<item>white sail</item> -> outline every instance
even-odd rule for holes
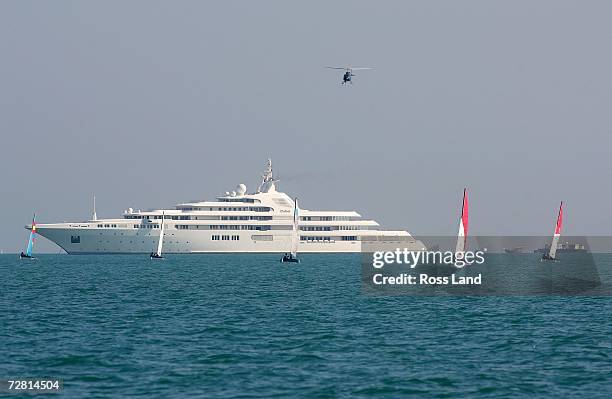
[[[165,221],[164,217],[164,213],[162,213],[162,216],[160,228],[160,233],[157,250],[157,255],[160,256],[162,255],[162,250],[164,235],[164,221]]]
[[[554,234],[552,241],[551,246],[549,250],[549,256],[551,259],[555,259],[557,249],[560,236],[560,234]]]
[[[466,242],[465,236],[465,232],[462,220],[460,220],[459,228],[456,247],[455,253],[461,253],[465,252],[465,240]]]
[[[563,210],[562,208],[563,202],[561,202],[560,206],[556,225],[553,237],[549,251],[549,255],[550,259],[555,259],[556,253],[561,232],[563,215]]]
[[[461,253],[465,252],[467,245],[468,221],[468,208],[467,189],[464,189],[463,201],[461,214],[459,226],[458,236],[455,253]]]
[[[293,226],[292,239],[291,254],[294,258],[297,256],[298,245],[299,241],[299,213],[298,200],[299,199],[295,198],[294,203],[294,209]]]

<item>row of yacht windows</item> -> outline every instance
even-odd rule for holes
[[[144,224],[142,225],[136,225],[132,226],[135,228],[148,229],[156,229],[160,228],[160,225],[158,224]]]
[[[221,220],[272,220],[272,216],[221,216]]]
[[[352,220],[350,216],[303,216],[299,218],[301,219],[299,220],[306,221],[347,221]]]
[[[271,207],[181,207],[176,209],[184,212],[195,211],[243,211],[264,212],[269,212],[273,210]]]
[[[240,236],[238,235],[212,235],[212,239],[213,241],[224,240],[229,240],[236,241],[240,240]]]
[[[316,241],[321,241],[325,242],[329,241],[333,241],[330,236],[300,236],[300,240],[303,241],[309,242]],[[345,241],[357,241],[357,236],[342,236],[341,235],[340,240]]]
[[[301,226],[298,228],[302,231],[331,231],[333,227],[329,226]]]
[[[199,229],[222,230],[257,230],[264,231],[271,230],[271,225],[261,225],[263,226],[255,225],[197,225],[176,225],[176,229]],[[326,231],[349,230],[367,230],[368,226],[299,226],[300,231]],[[291,229],[291,226],[277,226],[283,229]]]
[[[223,230],[255,230],[266,231],[271,229],[270,225],[258,226],[254,225],[180,225],[176,224],[175,229],[200,229]],[[302,231],[325,231],[348,230],[367,230],[369,226],[301,226],[298,228]],[[133,225],[133,228],[148,229],[156,229],[160,228],[160,223],[148,223],[146,224],[141,224]],[[98,224],[97,228],[118,228],[117,224]]]
[[[272,216],[207,216],[190,216],[183,215],[179,216],[166,216],[165,219],[168,220],[273,220]],[[155,220],[162,219],[162,217],[157,215],[145,216],[134,216],[126,215],[125,218],[128,219],[136,219]]]
[[[196,220],[201,219],[203,220],[213,218],[219,218],[222,220],[272,220],[272,216],[219,216],[215,215],[211,216],[201,216],[175,215],[170,216],[165,216],[165,220]],[[127,219],[142,219],[155,220],[162,219],[162,215],[125,215],[124,218]]]
[[[357,226],[300,226],[300,230],[305,231],[324,231],[345,230],[368,230],[368,226],[361,226],[355,225]]]
[[[127,219],[139,219],[160,220],[162,219],[162,215],[125,215],[124,218]],[[164,218],[167,220],[190,220],[190,216],[180,215],[178,216],[165,216]]]
[[[354,220],[347,216],[303,216],[299,218],[302,221],[345,221]],[[209,210],[226,211],[246,211],[267,212],[272,210],[272,208],[266,207],[246,207],[226,208],[220,207],[218,208],[212,208]],[[213,217],[219,217],[223,220],[272,220],[272,216],[224,216],[213,215]],[[162,215],[124,215],[124,219],[144,219],[155,220],[162,219]],[[198,216],[178,215],[169,215],[164,218],[170,220],[198,220]],[[209,218],[212,216],[200,217],[203,218]]]
[[[251,230],[266,231],[271,229],[271,226],[267,225],[258,226],[256,225],[209,225],[208,227],[212,230]]]
[[[330,236],[300,236],[300,240],[303,241],[332,241]]]
[[[221,230],[247,230],[266,231],[271,230],[271,225],[263,225],[259,226],[253,225],[176,225],[176,228],[185,230],[188,229],[198,229]]]
[[[256,200],[252,198],[219,198],[218,201],[221,202],[233,202],[252,203],[259,202],[259,200]]]

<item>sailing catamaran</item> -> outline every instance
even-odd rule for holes
[[[563,211],[562,207],[564,202],[562,200],[559,209],[558,216],[554,233],[550,247],[548,253],[545,251],[542,257],[542,260],[552,260],[552,261],[556,260],[556,253],[561,232],[563,215]]]
[[[157,249],[157,251],[150,254],[150,258],[153,259],[163,259],[162,253],[162,249],[164,236],[164,220],[165,220],[164,216],[165,216],[163,212],[162,213],[160,228],[160,232],[158,244]]]
[[[461,215],[459,225],[458,237],[456,246],[455,255],[462,254],[458,256],[463,256],[463,254],[467,248],[468,230],[468,204],[467,189],[464,187],[463,198]]]
[[[284,263],[286,262],[299,263],[300,261],[297,257],[297,251],[299,239],[298,234],[299,236],[299,214],[298,199],[295,197],[294,204],[293,227],[293,231],[291,239],[292,246],[291,247],[291,251],[288,255],[287,252],[280,261]]]
[[[21,251],[20,258],[24,259],[34,259],[33,254],[33,248],[34,240],[36,233],[35,213],[32,220],[32,225],[29,237],[28,245],[25,253]]]

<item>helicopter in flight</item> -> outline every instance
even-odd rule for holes
[[[327,66],[328,69],[344,70],[345,72],[342,79],[342,85],[344,85],[347,83],[351,83],[352,85],[352,77],[357,75],[353,74],[353,71],[358,70],[370,70],[374,68],[368,67],[333,67]]]

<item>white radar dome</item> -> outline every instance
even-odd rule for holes
[[[241,183],[236,187],[236,191],[237,195],[241,196],[245,194],[247,190],[246,185]]]

